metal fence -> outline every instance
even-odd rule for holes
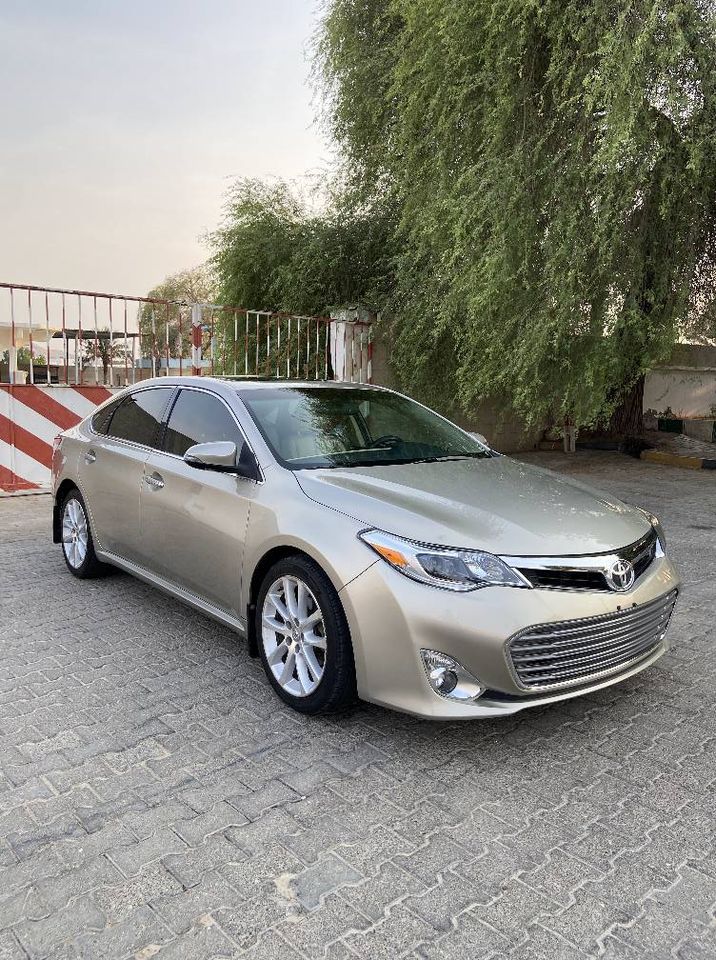
[[[0,382],[9,383],[124,386],[152,376],[202,374],[236,377],[370,382],[372,375],[372,343],[370,322],[270,312],[223,305],[184,302],[126,295],[5,283],[0,283]]]

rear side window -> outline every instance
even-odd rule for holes
[[[94,414],[91,421],[92,429],[97,433],[103,435],[107,435],[112,417],[124,398],[119,398],[105,406]]]
[[[242,447],[243,437],[234,419],[227,408],[219,399],[203,392],[182,389],[171,411],[165,435],[164,450],[182,457],[193,444],[220,441],[233,441],[239,451]]]
[[[156,388],[141,391],[124,398],[114,413],[110,422],[108,433],[113,437],[156,448],[158,442],[160,424],[173,388]]]

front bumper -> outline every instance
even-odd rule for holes
[[[602,616],[646,604],[679,588],[679,576],[667,557],[657,558],[628,594],[600,592],[490,587],[466,593],[442,590],[409,580],[380,560],[343,588],[341,595],[353,638],[359,696],[363,699],[406,712],[438,719],[477,718],[512,714],[528,707],[538,706],[581,695],[615,684],[653,664],[669,647],[666,639],[642,659],[617,673],[586,679],[578,686],[531,693],[517,685],[505,647],[510,637],[534,625]],[[420,657],[420,649],[436,649],[456,659],[489,689],[477,701],[455,702],[438,695],[430,688]]]

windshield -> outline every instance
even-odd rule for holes
[[[354,389],[306,386],[269,388],[240,391],[241,398],[276,458],[290,469],[327,468],[428,462],[449,459],[482,458],[492,456],[486,447],[451,423],[411,400],[390,392],[365,388]]]

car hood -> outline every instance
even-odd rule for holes
[[[504,555],[574,555],[607,552],[634,542],[650,530],[650,524],[639,511],[583,483],[501,456],[490,458],[380,466],[296,471],[295,477],[308,498],[351,516],[367,525],[410,539],[437,545],[477,548]]]

